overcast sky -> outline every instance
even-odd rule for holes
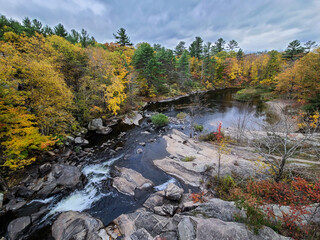
[[[215,42],[220,36],[228,41],[234,38],[245,51],[284,50],[290,41],[297,39],[303,42],[310,40],[320,43],[320,0],[193,0],[0,0],[0,13],[9,18],[21,21],[24,17],[35,18],[52,27],[61,22],[68,31],[75,29],[79,31],[83,28],[100,43],[115,41],[113,35],[120,27],[124,27],[134,44],[141,42],[159,43],[169,48],[173,48],[181,41],[185,41],[188,47],[196,36],[200,36],[206,42]]]

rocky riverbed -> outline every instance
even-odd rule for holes
[[[133,239],[287,239],[268,228],[262,228],[256,236],[246,225],[236,222],[235,215],[246,216],[233,203],[216,198],[214,191],[207,191],[205,182],[217,174],[218,160],[218,147],[189,137],[190,119],[178,120],[174,115],[189,108],[190,100],[185,105],[180,103],[176,106],[166,102],[159,104],[168,104],[170,124],[164,128],[158,129],[149,121],[152,113],[146,109],[124,118],[124,123],[116,118],[104,123],[101,119],[94,119],[89,125],[90,134],[67,137],[65,148],[47,154],[45,163],[30,167],[22,180],[3,195],[3,205],[0,212],[1,234],[8,239]],[[260,155],[248,147],[228,145],[228,150],[222,153],[221,174],[237,176],[244,178],[256,177],[263,178],[267,176],[256,161]],[[213,96],[212,106],[204,117],[198,117],[197,122],[205,121],[205,125],[211,131],[220,118],[227,120],[237,112],[238,103],[229,102],[215,115],[216,107],[221,105],[220,98],[224,95]],[[190,193],[205,192],[207,202],[193,202]],[[320,219],[319,211],[314,219]],[[176,100],[182,101],[183,97]],[[208,97],[204,101],[208,102]]]

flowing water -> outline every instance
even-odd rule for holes
[[[113,131],[109,136],[93,134],[88,136],[90,143],[96,150],[95,155],[90,159],[88,159],[88,164],[81,170],[88,180],[84,188],[73,192],[70,195],[62,197],[60,195],[43,200],[39,199],[31,200],[30,207],[34,204],[39,204],[47,206],[48,210],[39,223],[39,230],[35,231],[29,239],[45,239],[50,233],[50,226],[57,215],[61,212],[72,210],[89,212],[92,216],[100,218],[103,222],[106,225],[121,214],[131,212],[140,207],[149,195],[153,192],[165,189],[166,185],[170,182],[174,182],[184,188],[185,190],[198,191],[198,189],[184,184],[178,180],[168,175],[154,166],[152,161],[156,159],[161,159],[168,155],[166,151],[166,144],[164,139],[160,136],[167,133],[150,129],[149,119],[142,119],[140,126],[133,127],[120,123],[113,126]],[[178,99],[174,101],[151,103],[144,108],[144,112],[162,112],[169,116],[175,117],[181,111],[193,116],[188,118],[195,123],[203,125],[206,131],[212,131],[216,129],[219,121],[223,122],[223,127],[229,127],[233,125],[237,117],[244,113],[249,114],[252,120],[249,127],[254,128],[258,128],[259,124],[265,120],[266,116],[259,102],[254,102],[249,105],[244,103],[234,101],[232,97],[236,90],[219,90],[203,93],[196,97],[192,96],[184,97]],[[155,186],[153,190],[137,192],[134,198],[120,193],[112,187],[112,168],[115,166],[130,168],[139,172],[145,177],[154,182]],[[114,154],[110,154],[110,150],[106,151],[100,146],[109,140],[113,140],[112,149],[122,148]],[[184,131],[187,135],[189,131],[188,126],[183,126]],[[182,126],[176,125],[171,125],[170,128],[177,128],[181,129]],[[137,153],[138,148],[144,149],[142,154]],[[142,142],[147,144],[143,147],[138,144]]]

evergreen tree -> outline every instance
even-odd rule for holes
[[[185,50],[179,59],[177,64],[178,68],[178,71],[182,72],[185,76],[186,77],[188,77],[190,74],[189,64],[189,60],[188,51]]]
[[[61,37],[65,38],[69,35],[68,34],[66,30],[62,24],[60,22],[58,25],[54,27],[54,34]]]
[[[54,34],[54,33],[52,29],[52,28],[47,25],[43,28],[42,32],[44,36],[49,36]]]
[[[239,48],[237,41],[233,40],[231,40],[227,45],[227,49],[230,51],[232,51],[238,48]]]
[[[130,42],[130,39],[128,35],[126,34],[126,30],[124,28],[120,28],[117,32],[117,34],[113,34],[114,36],[118,41],[115,42],[121,45],[119,46],[130,46],[134,45]]]
[[[34,30],[32,26],[31,20],[27,17],[23,19],[23,24],[24,30],[27,35],[28,36],[32,36],[34,34]]]
[[[213,46],[212,51],[213,55],[215,55],[220,52],[224,51],[225,49],[224,47],[226,42],[225,41],[223,38],[219,38],[215,43],[214,48]]]
[[[180,41],[179,43],[175,48],[174,52],[176,56],[181,56],[184,52],[186,48],[185,46],[185,42],[184,41]]]
[[[42,33],[42,23],[36,19],[33,19],[32,22],[32,26],[33,30],[39,33],[39,34]]]
[[[79,33],[74,29],[72,29],[71,32],[72,33],[68,35],[67,40],[72,43],[74,44],[80,42],[80,33]]]
[[[202,57],[203,47],[202,45],[203,41],[201,38],[202,37],[196,37],[195,41],[191,43],[191,44],[189,48],[190,54],[193,57],[195,57],[199,59]]]
[[[244,53],[242,49],[240,47],[239,49],[236,56],[237,56],[237,59],[240,60],[244,57]]]
[[[284,58],[291,60],[295,60],[301,56],[301,55],[304,51],[304,47],[302,47],[300,42],[299,40],[295,40],[291,42],[290,42],[284,54]]]
[[[306,47],[304,47],[307,53],[308,53],[312,50],[310,49],[317,47],[317,45],[315,41],[309,41],[305,43],[304,46]]]

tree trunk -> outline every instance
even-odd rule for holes
[[[286,162],[286,158],[282,158],[281,164],[279,168],[278,172],[275,178],[275,181],[278,182],[280,181],[283,174],[284,167]]]

